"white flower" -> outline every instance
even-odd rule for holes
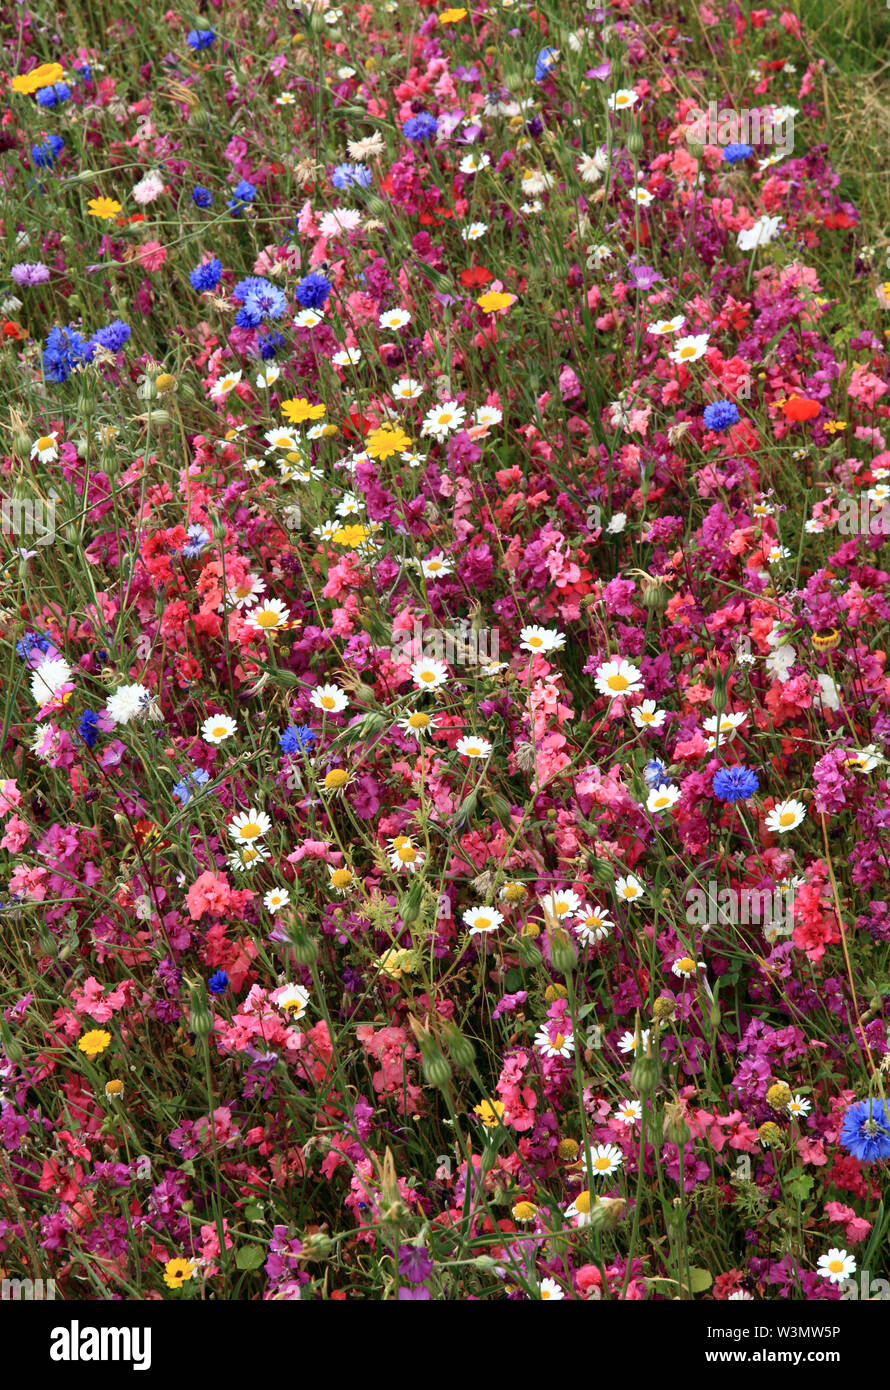
[[[391,393],[395,400],[412,400],[418,398],[425,388],[422,382],[410,377],[404,377],[396,381],[392,388]]]
[[[58,449],[57,445],[58,431],[53,431],[46,435],[42,436],[35,440],[31,448],[30,455],[31,459],[37,458],[42,463],[57,461],[58,455]]]
[[[626,877],[620,877],[616,880],[615,889],[617,896],[621,899],[628,902],[636,901],[644,896],[644,887],[637,877],[629,873]]]
[[[634,725],[638,728],[660,728],[666,719],[666,712],[658,708],[654,700],[644,700],[638,705],[633,707],[630,712]]]
[[[641,1102],[637,1100],[624,1100],[614,1113],[617,1120],[621,1123],[627,1126],[631,1126],[640,1121],[642,1113]]]
[[[144,710],[150,701],[151,697],[149,690],[141,684],[131,684],[118,688],[109,698],[106,704],[106,712],[115,724],[127,724]]]
[[[635,1052],[636,1041],[634,1032],[627,1031],[617,1040],[616,1045],[619,1051],[623,1054],[630,1054]],[[645,1055],[645,1053],[650,1033],[650,1029],[641,1029],[640,1034],[639,1045],[640,1055]]]
[[[286,626],[288,621],[286,606],[282,600],[275,598],[261,602],[246,614],[246,621],[249,626],[259,631],[270,631]]]
[[[456,751],[461,755],[476,760],[488,758],[491,754],[493,745],[487,740],[470,736],[459,738],[456,745]]]
[[[234,372],[226,374],[218,379],[210,391],[210,397],[215,400],[222,399],[232,390],[238,385],[242,377],[242,372],[239,370]]]
[[[622,1166],[624,1159],[621,1151],[616,1145],[601,1144],[592,1147],[589,1151],[588,1162],[583,1164],[583,1169],[585,1173],[589,1170],[596,1176],[609,1176]]]
[[[420,562],[420,567],[425,579],[437,579],[450,574],[453,570],[453,561],[441,552],[436,552]]]
[[[419,689],[434,689],[446,682],[448,678],[448,671],[444,663],[434,658],[422,658],[412,664],[410,671],[411,677]]]
[[[238,582],[226,592],[226,601],[237,608],[242,609],[248,606],[251,602],[265,591],[266,585],[264,580],[260,577],[251,573],[246,576],[244,580]]]
[[[674,349],[669,355],[670,360],[676,363],[684,363],[696,361],[703,357],[709,341],[709,334],[703,334],[688,336],[677,340]]]
[[[810,1111],[812,1107],[809,1099],[799,1094],[795,1094],[788,1103],[787,1108],[788,1113],[794,1117],[802,1117],[807,1115]]]
[[[564,1291],[558,1283],[553,1278],[544,1278],[539,1285],[539,1296],[542,1301],[548,1301],[552,1300],[557,1301],[563,1300],[565,1296]]]
[[[573,920],[573,927],[578,936],[585,942],[593,944],[605,939],[609,934],[613,923],[607,911],[585,903]]]
[[[483,907],[469,909],[462,914],[462,920],[470,930],[470,934],[481,934],[496,930],[504,922],[503,914],[496,909]]]
[[[345,709],[348,703],[346,695],[340,687],[335,684],[327,684],[316,688],[312,691],[310,702],[314,707],[326,713],[338,713]]]
[[[531,625],[523,628],[520,632],[520,648],[533,654],[544,653],[561,649],[565,643],[565,635],[556,629],[545,628],[535,625]]]
[[[703,720],[703,727],[706,732],[722,736],[731,737],[737,728],[746,721],[747,716],[745,712],[725,712],[719,716],[713,716]]]
[[[688,956],[682,956],[672,964],[671,969],[675,976],[681,979],[686,979],[694,975],[698,968],[703,968],[703,962],[696,963],[694,959]]]
[[[158,171],[151,171],[140,180],[131,190],[132,196],[136,203],[143,206],[152,202],[164,192],[164,180]]]
[[[627,109],[635,105],[638,100],[638,97],[635,91],[628,89],[619,89],[611,95],[608,99],[607,105],[610,110],[620,110]]]
[[[249,845],[245,843],[241,849],[233,851],[227,858],[227,862],[230,868],[237,872],[242,873],[254,868],[258,864],[270,857],[269,852],[265,847],[258,843]]]
[[[305,1014],[309,999],[309,992],[305,987],[294,984],[289,984],[273,992],[271,997],[276,1004],[288,1017],[292,1021],[298,1020]]]
[[[567,1058],[571,1056],[574,1050],[574,1039],[571,1032],[564,1034],[558,1031],[551,1036],[546,1027],[542,1027],[535,1036],[534,1044],[545,1057],[560,1057]]]
[[[492,406],[482,406],[477,409],[474,414],[475,426],[478,428],[489,428],[501,422],[503,418],[502,411]]]
[[[485,151],[478,154],[467,154],[459,163],[459,171],[464,174],[474,174],[490,165],[490,157]]]
[[[466,417],[466,410],[455,401],[446,401],[439,405],[429,410],[424,418],[422,432],[423,436],[431,436],[440,440],[460,428]]]
[[[628,189],[628,197],[639,206],[645,207],[651,204],[653,200],[653,195],[649,190],[642,186],[639,186]]]
[[[462,229],[461,234],[462,239],[466,242],[474,241],[483,237],[488,229],[487,224],[480,222],[474,222]]]
[[[647,330],[651,335],[660,336],[679,331],[685,325],[685,317],[682,315],[677,315],[672,318],[665,320],[659,320],[649,325]]]
[[[855,771],[863,773],[869,772],[879,765],[880,759],[876,754],[877,750],[876,745],[871,744],[860,750],[849,751],[844,764]]]
[[[274,449],[285,449],[294,452],[299,450],[299,441],[292,431],[285,429],[273,429],[264,433],[265,441]]]
[[[361,213],[355,209],[337,207],[325,214],[319,221],[319,227],[322,237],[332,239],[340,235],[357,230],[361,223]]]
[[[38,705],[45,705],[71,680],[72,668],[64,658],[58,657],[44,660],[31,674],[31,694]]]
[[[741,250],[752,250],[759,246],[767,244],[773,240],[781,227],[782,221],[780,217],[770,217],[764,214],[749,228],[740,230],[737,235],[737,244]]]
[[[230,837],[241,843],[250,845],[254,841],[267,834],[271,827],[272,822],[267,814],[251,806],[249,810],[236,813],[228,827]]]
[[[273,363],[269,363],[262,371],[257,374],[256,381],[256,386],[260,389],[269,389],[278,379],[281,373],[279,368]]]
[[[803,803],[794,799],[789,799],[776,804],[768,814],[765,820],[766,828],[772,833],[785,834],[796,828],[805,819],[806,809]]]
[[[605,529],[607,534],[619,534],[623,532],[626,526],[627,521],[627,517],[626,513],[620,511],[613,514],[608,523]],[[627,417],[624,423],[629,423],[629,417]]]
[[[201,734],[203,739],[210,744],[218,745],[236,733],[237,729],[236,721],[228,715],[212,715],[205,720],[201,727]]]
[[[582,907],[582,902],[579,896],[571,890],[555,890],[539,900],[545,914],[550,914],[560,920],[576,913]]]
[[[348,347],[339,350],[331,356],[331,360],[332,364],[340,367],[345,367],[351,365],[356,365],[362,360],[362,353],[360,348],[356,347]]]
[[[263,900],[265,907],[272,913],[276,913],[289,904],[289,892],[284,889],[273,889],[265,894]]]
[[[670,809],[680,799],[681,793],[679,788],[675,786],[667,786],[660,788],[653,788],[649,791],[646,804],[647,810],[653,813],[660,813]]]
[[[323,315],[321,311],[313,308],[304,308],[295,315],[293,320],[295,327],[305,329],[310,329],[315,327],[323,321]]]
[[[831,1284],[838,1285],[856,1272],[856,1262],[854,1257],[848,1254],[845,1249],[832,1248],[824,1255],[820,1256],[816,1266],[818,1275],[829,1280]]]
[[[390,842],[389,862],[392,868],[397,871],[406,871],[412,873],[424,862],[424,855],[414,844],[410,837],[399,836]]]
[[[627,696],[642,691],[643,687],[640,669],[621,658],[617,658],[601,664],[595,672],[595,683],[598,693],[611,698]]]

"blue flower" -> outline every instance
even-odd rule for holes
[[[845,1113],[840,1135],[840,1142],[860,1162],[872,1162],[890,1157],[890,1125],[883,1100],[878,1098],[865,1102],[855,1102]]]
[[[187,529],[187,540],[182,549],[183,556],[187,558],[193,558],[200,554],[203,549],[210,541],[210,535],[206,527],[198,524],[190,524]]]
[[[100,329],[93,335],[92,342],[96,345],[115,353],[121,350],[131,336],[131,328],[120,320],[116,319],[110,324]]]
[[[318,309],[324,307],[333,285],[323,275],[313,272],[298,283],[295,293],[297,300],[302,307]]]
[[[98,715],[87,708],[82,716],[77,727],[77,732],[86,744],[88,748],[92,749],[98,739]]]
[[[216,34],[214,30],[202,30],[192,29],[187,36],[187,41],[190,47],[195,50],[203,50],[209,48],[215,42]]]
[[[32,159],[36,167],[51,168],[59,154],[64,147],[64,140],[56,134],[50,134],[43,144],[31,146],[31,153]]]
[[[189,275],[189,279],[192,286],[198,292],[212,291],[219,283],[222,273],[222,268],[220,260],[215,258],[210,261],[195,268]]]
[[[214,198],[212,191],[201,185],[196,185],[192,191],[192,199],[194,203],[198,208],[203,209],[209,208],[213,204]]]
[[[243,306],[236,315],[235,322],[238,327],[246,329],[257,328],[265,318],[278,319],[286,312],[287,300],[282,290],[262,277],[247,277],[237,284],[233,292],[234,297],[243,301]]]
[[[741,765],[729,768],[721,768],[714,775],[712,784],[714,793],[721,800],[732,803],[746,800],[760,788],[757,774]]]
[[[75,71],[81,76],[82,80],[85,84],[91,84],[93,80],[92,74],[92,70],[89,64],[83,64],[75,68]]]
[[[210,977],[208,981],[208,988],[211,993],[215,995],[220,995],[224,993],[229,984],[229,978],[227,974],[224,970],[220,969],[215,972]]]
[[[433,137],[438,129],[437,119],[428,113],[422,113],[408,119],[402,127],[402,133],[409,141],[420,141]]]
[[[314,732],[307,726],[291,726],[279,735],[279,742],[282,753],[290,755],[298,751],[306,751],[314,741],[315,737]]]
[[[721,431],[737,423],[740,417],[738,409],[732,402],[721,400],[708,405],[704,410],[703,417],[705,426],[710,430]]]
[[[751,145],[744,143],[731,143],[726,146],[723,151],[723,157],[725,161],[732,165],[751,157],[754,152]]]
[[[70,325],[66,328],[54,327],[48,334],[43,352],[43,368],[47,380],[57,383],[64,382],[75,368],[91,361],[94,355],[95,348],[92,342],[85,339],[80,332]]]
[[[658,789],[671,785],[671,779],[667,772],[666,764],[660,759],[653,759],[647,762],[643,770],[643,778],[648,787]]]
[[[537,57],[535,65],[535,81],[539,83],[543,81],[555,65],[559,58],[559,54],[557,50],[548,47],[540,51]]]
[[[38,634],[28,631],[16,645],[16,652],[23,660],[28,660],[32,651],[36,648],[45,654],[52,644],[50,639],[43,634]]]
[[[266,335],[259,335],[257,342],[257,348],[260,358],[265,361],[275,357],[276,353],[285,345],[285,338],[278,332],[273,332]]]
[[[63,82],[42,88],[37,93],[36,97],[38,104],[44,107],[51,108],[62,104],[71,97],[71,91],[67,84]]]
[[[372,181],[372,175],[370,169],[363,164],[342,163],[335,168],[331,177],[332,186],[340,189],[356,186],[365,188],[369,187]]]
[[[257,195],[257,189],[249,181],[242,179],[235,187],[233,191],[233,197],[227,201],[227,206],[237,217],[242,213],[246,205],[253,202]]]

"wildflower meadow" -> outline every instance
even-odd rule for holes
[[[890,45],[890,9],[869,0],[756,8],[745,0],[467,0],[205,0],[194,7],[25,0],[1,6],[0,198],[0,1276],[3,1301],[86,1302],[453,1301],[819,1304],[890,1299],[890,228],[884,110],[872,81]]]

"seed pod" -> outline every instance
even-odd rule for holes
[[[553,968],[562,975],[570,975],[577,965],[577,953],[566,932],[559,930],[551,934],[550,958]]]
[[[291,948],[296,962],[303,966],[310,966],[315,962],[318,952],[318,945],[316,939],[310,936],[302,925],[294,926],[289,937]]]
[[[660,1068],[658,1060],[650,1056],[636,1058],[631,1069],[631,1085],[641,1097],[649,1094],[655,1090],[658,1084],[660,1073]]]
[[[423,1053],[423,1066],[425,1078],[430,1085],[443,1089],[447,1086],[451,1078],[452,1072],[451,1066],[447,1059],[434,1043],[432,1047],[427,1046]]]
[[[633,155],[637,156],[642,153],[644,146],[643,136],[639,129],[635,128],[629,134],[626,142],[628,151]]]
[[[475,1063],[475,1049],[469,1039],[465,1037],[455,1025],[449,1025],[443,1030],[445,1036],[448,1053],[453,1064],[458,1070],[469,1071]]]
[[[189,1029],[196,1037],[203,1038],[209,1037],[213,1030],[213,1018],[207,1004],[203,986],[196,986],[190,991],[189,1004]]]

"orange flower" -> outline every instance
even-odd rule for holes
[[[122,210],[122,205],[114,199],[105,196],[89,200],[88,205],[88,215],[104,220],[109,220]]]

